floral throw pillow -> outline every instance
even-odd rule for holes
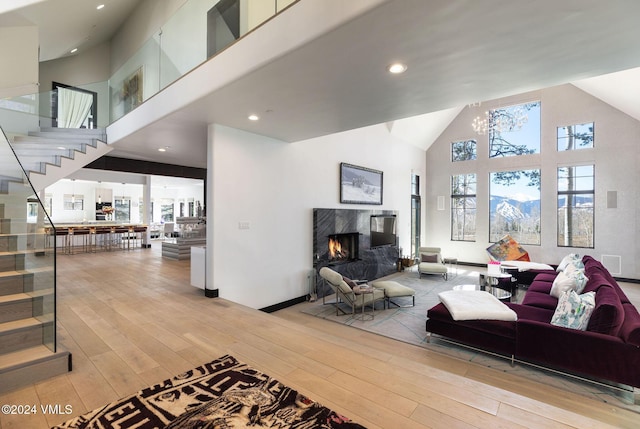
[[[552,325],[573,329],[582,330],[586,330],[590,317],[595,307],[595,292],[590,292],[580,295],[573,290],[571,290],[562,294],[559,299],[557,306],[551,321]]]

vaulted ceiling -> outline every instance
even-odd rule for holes
[[[636,24],[640,13],[640,2],[633,0],[539,0],[535,1],[491,0],[372,0],[368,11],[268,64],[241,75],[223,88],[209,94],[116,143],[116,151],[122,156],[159,161],[161,155],[154,148],[180,140],[186,156],[172,160],[178,164],[203,167],[207,123],[214,122],[291,142],[386,122],[395,135],[426,149],[462,108],[470,103],[498,98],[570,82],[640,121],[640,27]],[[84,28],[95,10],[65,15],[65,25],[45,25],[44,10],[53,4],[82,3],[69,0],[48,0],[17,11],[36,22],[41,27],[41,39],[52,45],[68,45],[69,33]],[[269,111],[268,119],[251,125],[246,122],[246,108],[252,104]],[[393,60],[401,60],[409,66],[401,76],[390,76],[384,68]],[[42,57],[61,55],[48,45],[42,44]],[[324,0],[328,7],[339,7],[341,0]],[[110,0],[121,5],[123,14],[130,0]],[[96,30],[93,41],[110,36]]]

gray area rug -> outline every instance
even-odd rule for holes
[[[428,344],[425,327],[427,310],[439,303],[438,292],[449,290],[455,285],[478,284],[479,274],[475,267],[460,266],[446,281],[439,275],[424,275],[420,279],[416,270],[394,274],[377,280],[392,280],[416,290],[414,307],[384,309],[381,302],[376,306],[373,320],[359,320],[358,315],[336,315],[335,303],[335,294],[326,295],[323,302],[322,298],[302,306],[301,312],[388,337],[453,357],[469,361],[507,373],[516,375],[575,393],[640,413],[640,405],[631,405],[631,394],[616,389],[584,381],[522,363],[511,366],[510,360],[456,345],[433,336]],[[527,291],[519,290],[516,296],[512,298],[512,302],[519,302]],[[400,305],[411,304],[411,298],[400,298],[396,300]],[[350,307],[343,303],[338,305],[346,311],[350,311]]]

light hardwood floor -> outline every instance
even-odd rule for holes
[[[331,408],[370,428],[585,428],[640,427],[640,415],[632,412],[500,373],[468,362],[454,360],[423,349],[303,314],[295,306],[270,315],[220,299],[204,298],[201,291],[189,286],[189,262],[162,259],[158,242],[151,249],[93,254],[81,254],[58,257],[58,333],[60,346],[73,353],[73,372],[0,397],[0,404],[71,405],[72,415],[44,415],[18,416],[0,415],[0,428],[46,428],[223,355],[230,354]]]

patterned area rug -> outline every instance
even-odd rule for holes
[[[354,429],[364,427],[311,400],[272,378],[227,355],[211,362],[142,390],[135,394],[70,420],[53,428],[91,428],[95,429],[122,428],[150,429],[155,428],[180,429],[218,429],[256,427],[283,428],[321,428]]]
[[[324,305],[322,297],[312,303],[302,304],[302,311],[308,314],[412,344],[453,357],[469,361],[507,373],[516,375],[608,403],[640,413],[640,405],[630,404],[631,394],[609,386],[582,381],[576,378],[522,363],[512,366],[509,360],[461,346],[433,337],[429,343],[425,327],[427,310],[439,303],[438,292],[449,290],[458,285],[478,284],[480,272],[475,267],[459,266],[446,282],[440,275],[425,275],[420,278],[416,270],[393,274],[380,280],[392,280],[415,289],[415,307],[382,309],[382,302],[375,308],[374,320],[364,321],[353,315],[337,315],[334,305],[335,295],[325,295]],[[512,302],[520,302],[526,290],[518,290],[516,296],[512,298]],[[397,298],[397,303],[401,305],[411,304],[411,298]],[[346,311],[350,311],[350,307],[344,304],[339,305]]]

